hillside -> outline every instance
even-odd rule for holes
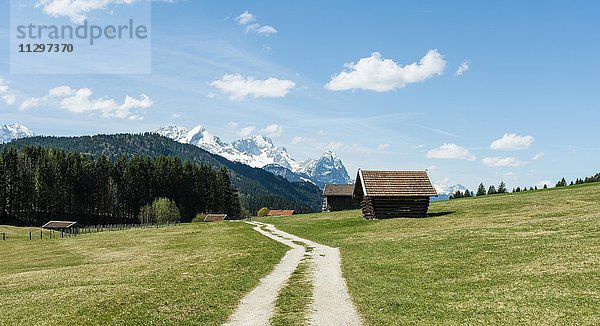
[[[184,160],[192,160],[216,167],[225,166],[231,173],[232,184],[239,189],[243,206],[253,212],[264,206],[275,208],[295,209],[301,212],[314,212],[320,210],[320,189],[309,182],[291,182],[258,168],[253,168],[243,164],[229,161],[222,157],[210,153],[193,145],[179,143],[170,139],[155,134],[148,133],[140,135],[124,134],[74,137],[35,137],[15,140],[8,145],[14,145],[20,148],[29,145],[64,149],[64,150],[91,154],[96,156],[103,155],[113,159],[123,156],[131,157],[136,155],[153,156],[176,156]]]
[[[600,285],[600,205],[600,183],[578,186],[432,203],[429,219],[397,219],[370,221],[363,219],[358,211],[312,214],[291,218],[267,218],[260,221],[275,224],[279,229],[327,245],[341,248],[343,269],[352,297],[362,315],[370,325],[411,324],[570,324],[599,325]]]

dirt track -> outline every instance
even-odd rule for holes
[[[280,290],[285,284],[306,253],[305,247],[293,242],[300,242],[313,249],[308,254],[313,262],[314,268],[312,275],[314,284],[313,299],[309,319],[310,325],[361,325],[361,320],[350,298],[341,270],[341,259],[338,249],[316,243],[279,230],[274,225],[256,222],[247,222],[254,225],[254,230],[268,237],[292,248],[269,275],[262,279],[259,285],[244,297],[226,325],[269,325],[269,320],[273,315],[275,303]]]

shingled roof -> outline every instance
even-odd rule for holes
[[[295,214],[295,211],[293,210],[270,210],[267,215],[268,216],[291,216]]]
[[[203,221],[206,222],[215,222],[222,221],[228,218],[226,214],[207,214]]]
[[[323,194],[325,196],[351,196],[353,195],[354,185],[352,184],[327,184],[324,189]]]
[[[359,170],[354,189],[354,194],[373,197],[424,197],[437,196],[437,193],[430,180],[426,171],[377,171]]]
[[[77,223],[78,222],[68,221],[49,221],[49,222],[43,225],[42,228],[49,229],[67,229],[72,227],[76,225]]]

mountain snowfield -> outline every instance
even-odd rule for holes
[[[432,200],[436,201],[449,199],[450,195],[454,194],[457,190],[463,192],[468,189],[464,186],[460,184],[453,185],[439,184],[434,184],[434,188],[435,188],[438,194],[438,197],[432,197]]]
[[[190,130],[176,126],[164,126],[153,132],[182,143],[195,145],[209,152],[223,157],[231,161],[239,162],[257,168],[262,168],[272,173],[282,176],[291,181],[310,181],[322,188],[328,183],[345,184],[353,182],[341,160],[332,151],[327,151],[318,159],[311,158],[301,161],[297,161],[290,156],[285,147],[275,145],[271,139],[263,135],[258,135],[233,141],[229,143],[224,142],[218,137],[211,133],[202,126],[198,126]]]
[[[22,138],[26,138],[36,136],[31,130],[24,126],[19,124],[12,124],[4,125],[0,126],[0,143],[7,143],[13,140]]]

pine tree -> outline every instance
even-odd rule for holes
[[[503,182],[502,181],[498,187],[497,193],[502,194],[507,193],[507,189],[505,183]]]
[[[490,186],[487,193],[488,195],[497,194],[497,193],[496,189],[494,185],[490,185]]]
[[[480,183],[479,187],[477,191],[476,196],[483,196],[487,195],[487,193],[485,187],[483,183]]]

